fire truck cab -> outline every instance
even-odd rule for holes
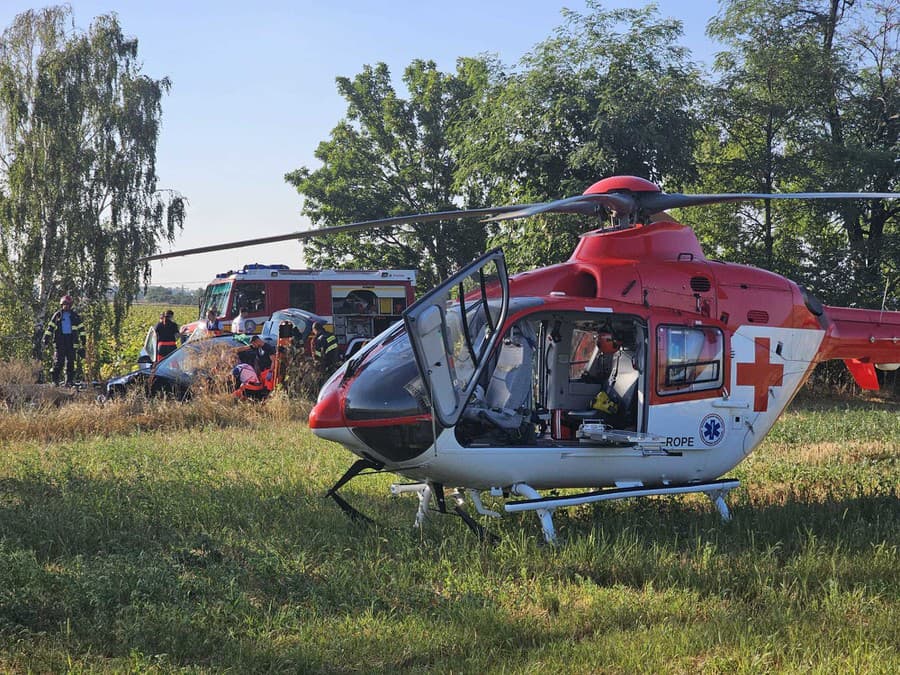
[[[288,308],[299,308],[326,318],[337,336],[342,349],[356,338],[368,339],[376,335],[401,318],[401,314],[415,299],[416,272],[412,270],[389,270],[371,271],[349,270],[294,270],[285,265],[252,264],[235,271],[221,273],[207,286],[200,299],[198,321],[182,326],[182,336],[187,337],[204,321],[209,309],[214,310],[222,331],[259,333],[273,312]],[[242,325],[234,325],[237,317]]]

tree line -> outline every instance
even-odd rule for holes
[[[396,83],[386,64],[365,65],[354,77],[336,77],[337,89],[347,102],[346,114],[316,149],[319,167],[300,167],[284,176],[303,200],[302,210],[317,227],[412,213],[552,199],[579,193],[600,178],[623,173],[646,177],[670,192],[894,191],[898,180],[898,0],[724,0],[707,30],[723,47],[709,70],[694,63],[679,21],[661,16],[655,5],[611,11],[590,0],[585,11],[561,10],[561,23],[516,64],[505,64],[495,55],[459,56],[454,72],[441,72],[431,60],[413,60]],[[168,79],[145,76],[137,57],[137,40],[124,35],[115,15],[98,16],[85,33],[73,28],[69,8],[55,7],[19,15],[0,37],[0,333],[6,337],[45,320],[62,293],[74,292],[96,340],[100,329],[118,334],[121,317],[149,280],[150,266],[137,260],[171,241],[185,219],[185,198],[156,188],[156,146]],[[697,231],[709,256],[766,267],[801,282],[828,303],[900,307],[900,229],[896,203],[816,203],[725,204],[682,210],[675,215]],[[417,268],[425,290],[490,247],[503,245],[512,272],[564,261],[586,227],[581,219],[561,214],[491,225],[465,220],[331,236],[304,245],[310,267]],[[0,339],[0,356],[10,356],[14,342]]]
[[[139,291],[135,298],[135,302],[142,302],[154,304],[171,305],[188,305],[197,307],[202,293],[202,289],[187,289],[183,287],[175,288],[151,285],[144,290]]]

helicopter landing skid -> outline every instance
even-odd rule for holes
[[[431,484],[427,482],[421,482],[422,483],[392,484],[389,489],[392,495],[397,496],[408,493],[414,493],[418,496],[419,504],[413,526],[416,530],[422,527],[427,516],[428,507],[434,492]]]
[[[341,509],[351,520],[372,523],[373,521],[356,509],[336,493],[344,485],[363,471],[367,469],[378,471],[382,469],[384,465],[367,458],[361,458],[356,461],[326,493],[324,497],[331,497]]]
[[[396,496],[408,493],[415,493],[419,500],[419,504],[413,527],[418,530],[423,526],[432,496],[436,499],[439,513],[447,513],[443,495],[443,485],[426,482],[419,483],[395,484],[390,485],[391,494]],[[476,522],[465,509],[465,495],[459,490],[454,490],[450,495],[454,502],[453,510],[478,537],[480,541],[496,542],[498,537]],[[477,491],[468,490],[469,495],[473,500],[479,513],[500,518],[500,514],[484,508]]]
[[[728,521],[732,518],[724,497],[731,491],[740,485],[740,481],[725,479],[706,483],[657,487],[636,487],[612,488],[565,496],[541,497],[535,489],[524,483],[512,485],[511,492],[527,498],[524,500],[505,503],[505,511],[510,512],[536,511],[541,523],[545,540],[550,544],[556,544],[556,534],[552,519],[553,511],[557,508],[574,506],[601,501],[643,496],[700,493],[706,494],[716,507],[723,521]]]

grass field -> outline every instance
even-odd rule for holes
[[[435,515],[421,533],[411,530],[415,499],[388,497],[389,475],[366,476],[349,484],[341,493],[378,523],[373,528],[352,523],[322,494],[353,460],[343,448],[317,440],[305,427],[305,410],[287,402],[251,410],[223,401],[206,402],[204,411],[142,408],[131,432],[99,421],[95,433],[78,415],[100,419],[100,412],[21,413],[20,426],[39,413],[56,435],[8,434],[0,452],[0,671],[271,672],[614,672],[756,672],[900,673],[900,406],[894,403],[800,402],[787,412],[763,446],[733,473],[743,484],[729,499],[735,519],[724,525],[704,498],[657,498],[556,512],[562,546],[543,546],[536,517],[529,513],[484,523],[501,538],[497,546],[481,545],[458,518]],[[123,407],[112,418],[135,413]]]

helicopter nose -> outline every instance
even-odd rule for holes
[[[344,397],[340,387],[340,380],[326,384],[325,388],[321,391],[317,402],[309,414],[309,429],[325,429],[343,427],[347,427],[348,423],[344,416],[343,409]]]
[[[434,443],[434,431],[429,400],[420,376],[408,337],[405,333],[395,333],[383,348],[368,354],[361,363],[355,365],[349,376],[347,370],[339,371],[325,384],[309,417],[309,427],[317,436],[342,443],[355,453],[375,458],[386,465],[415,460]]]

